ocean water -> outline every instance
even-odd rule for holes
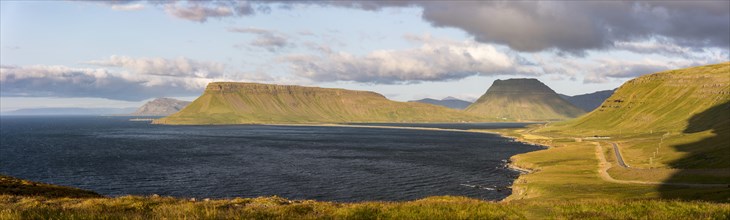
[[[226,126],[176,126],[152,125],[147,122],[131,122],[128,117],[37,117],[0,116],[0,173],[26,179],[88,189],[108,196],[129,195],[157,195],[193,198],[224,198],[265,196],[276,195],[291,199],[311,199],[333,201],[410,200],[439,195],[456,195],[497,201],[511,194],[509,187],[518,174],[504,168],[504,161],[513,155],[540,149],[491,134],[421,130],[301,126],[236,125]],[[525,126],[502,123],[503,127]]]

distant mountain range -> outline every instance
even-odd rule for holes
[[[417,100],[409,101],[412,102],[417,102],[430,104],[442,106],[454,109],[457,109],[462,110],[468,107],[472,102],[461,100],[450,96],[440,100],[428,98]]]
[[[506,80],[496,80],[484,95],[466,109],[467,112],[478,114],[482,116],[501,118],[511,121],[543,121],[562,120],[579,116],[585,113],[585,111],[575,106],[562,98],[550,88],[536,79],[510,79]]]
[[[608,90],[598,91],[593,93],[570,96],[562,94],[559,94],[561,98],[565,99],[572,104],[582,109],[587,112],[592,111],[597,108],[608,98],[614,93],[615,89],[613,90]]]
[[[146,103],[130,114],[136,116],[166,116],[178,112],[192,102],[185,101],[169,98],[157,98],[153,100]]]
[[[167,117],[153,121],[159,124],[235,124],[332,123],[383,122],[477,122],[496,121],[494,119],[444,107],[415,102],[398,102],[390,100],[375,92],[288,85],[280,85],[249,83],[216,82],[208,84],[203,94],[182,110]]]
[[[47,115],[76,115],[80,116],[85,115],[118,115],[127,114],[135,110],[135,108],[71,108],[61,107],[59,108],[27,108],[15,110],[13,111],[3,112],[2,115],[26,115],[30,116]]]

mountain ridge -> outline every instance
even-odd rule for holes
[[[582,109],[587,112],[592,111],[600,106],[606,99],[612,95],[615,89],[611,90],[603,90],[590,93],[576,95],[572,96],[561,94],[558,95],[562,98],[574,105]]]
[[[438,99],[426,98],[422,99],[409,101],[410,102],[417,102],[430,104],[442,106],[449,108],[462,110],[468,107],[468,106],[473,103],[463,100],[459,99],[450,96],[439,100]]]
[[[251,83],[229,82],[214,82],[207,85],[206,89],[201,96],[179,112],[153,122],[159,124],[264,124],[309,123],[344,123],[367,122],[478,122],[496,121],[497,119],[480,116],[439,106],[410,102],[397,102],[388,99],[384,96],[374,92],[329,88]]]

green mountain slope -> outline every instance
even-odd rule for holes
[[[466,109],[466,111],[488,117],[502,118],[507,120],[518,121],[538,121],[561,120],[573,118],[585,113],[586,112],[563,99],[556,93],[546,85],[536,79],[510,79],[506,80],[496,80],[484,95]]]
[[[478,116],[444,107],[412,102],[397,102],[389,100],[383,96],[373,92],[299,86],[246,83],[217,82],[209,84],[203,94],[184,109],[167,117],[154,121],[159,124],[248,124],[271,123],[334,123],[357,122],[457,122],[496,121],[487,117]]]
[[[730,62],[720,64],[704,66],[661,72],[642,76],[626,82],[598,108],[590,113],[577,119],[555,124],[544,130],[561,130],[565,132],[600,131],[604,134],[613,134],[632,131],[661,132],[678,132],[688,128],[690,118],[715,106],[726,104],[730,99]],[[707,116],[704,120],[693,122],[698,125],[722,123],[726,124],[730,116],[730,111],[717,111],[716,115]]]
[[[565,134],[575,137],[595,136],[610,136],[614,142],[622,142],[624,154],[637,167],[700,168],[730,168],[730,62],[718,64],[694,67],[649,74],[626,82],[598,108],[585,116],[569,121],[555,123],[534,132]]]

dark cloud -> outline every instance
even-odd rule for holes
[[[663,37],[682,46],[703,47],[708,46],[726,48],[730,47],[730,2],[700,2],[677,4],[667,4],[660,2],[600,1],[532,1],[528,2],[469,2],[454,4],[442,2],[425,2],[421,4],[424,9],[423,18],[436,26],[460,28],[473,35],[478,41],[505,44],[518,51],[539,51],[553,48],[564,51],[580,51],[588,49],[600,49],[612,46],[614,42],[644,40],[654,37]]]
[[[683,47],[718,47],[726,50],[730,48],[730,1],[544,1],[460,1],[456,2],[440,1],[281,1],[290,4],[313,4],[326,6],[347,7],[368,10],[378,10],[389,7],[423,7],[422,18],[437,27],[452,27],[462,29],[475,37],[477,41],[503,44],[519,51],[530,52],[554,49],[579,54],[585,50],[611,48],[615,42],[642,41],[657,37],[663,38]]]

